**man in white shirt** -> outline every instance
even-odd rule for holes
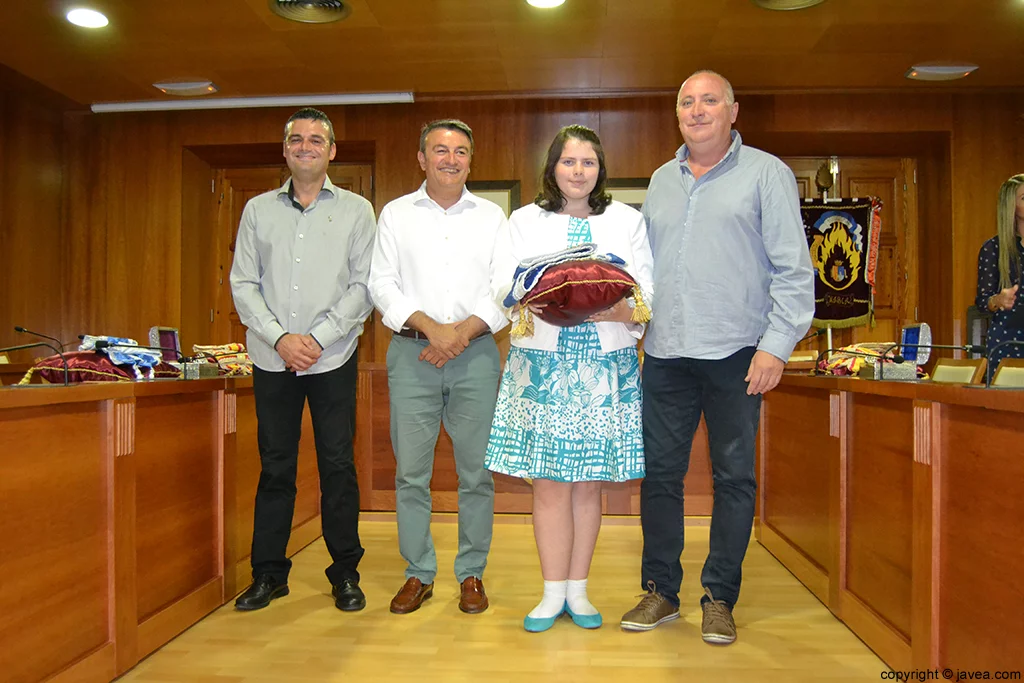
[[[324,113],[310,108],[297,111],[285,125],[283,151],[292,177],[281,188],[256,196],[247,203],[240,222],[230,280],[236,310],[247,329],[246,344],[254,365],[253,388],[256,404],[261,471],[256,493],[252,555],[253,583],[234,603],[239,610],[257,610],[289,592],[287,582],[291,561],[285,556],[294,512],[298,450],[304,404],[308,401],[314,433],[321,492],[323,537],[333,561],[326,573],[332,585],[336,607],[349,612],[365,607],[357,566],[363,554],[358,533],[359,496],[353,453],[357,371],[356,349],[363,322],[372,309],[366,285],[375,230],[373,207],[366,199],[332,185],[326,171],[336,152],[332,123]]]
[[[455,575],[461,586],[460,610],[467,613],[481,613],[489,607],[482,579],[492,536],[494,487],[491,476],[483,464],[496,398],[499,375],[499,353],[492,335],[508,323],[489,293],[492,251],[506,217],[497,205],[472,195],[465,187],[474,148],[471,128],[461,121],[449,119],[431,122],[422,129],[418,159],[427,179],[417,191],[390,202],[381,212],[369,279],[370,294],[386,325],[394,331],[387,353],[392,441],[396,459],[396,504],[400,550],[407,563],[406,581],[389,606],[392,613],[405,614],[416,610],[432,593],[437,564],[430,529],[431,507],[430,482],[441,419],[452,439],[459,482],[459,550],[455,560]]]

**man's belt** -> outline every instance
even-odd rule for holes
[[[421,340],[428,340],[427,334],[412,329],[404,328],[399,331],[393,331],[393,334],[407,338]],[[486,330],[469,341],[474,341],[483,337],[491,335],[490,334],[489,330]]]

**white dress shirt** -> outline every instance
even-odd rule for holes
[[[324,349],[318,361],[299,375],[324,373],[342,366],[355,353],[363,322],[372,309],[366,284],[375,229],[372,205],[363,197],[334,186],[328,178],[316,199],[305,210],[292,199],[290,178],[281,188],[256,196],[246,204],[241,218],[230,277],[231,290],[241,322],[247,327],[246,347],[255,366],[271,373],[287,370],[274,345],[286,333],[311,334]]]
[[[568,241],[569,216],[546,211],[534,203],[515,210],[510,218],[508,228],[499,239],[495,256],[495,270],[492,283],[492,295],[496,303],[500,303],[511,289],[513,276],[517,266],[524,259],[565,249]],[[596,243],[598,253],[612,253],[626,261],[624,269],[636,280],[648,306],[653,306],[653,261],[644,219],[641,212],[614,200],[602,214],[589,216],[592,242]],[[645,326],[637,323],[597,322],[596,326],[602,349],[605,353],[634,346],[643,335]],[[511,338],[514,346],[552,351],[557,350],[560,327],[545,322],[534,315],[534,332],[532,336]],[[510,309],[503,309],[507,316],[514,317]]]
[[[392,330],[400,331],[410,316],[420,310],[439,324],[456,323],[475,315],[485,322],[493,333],[501,330],[508,321],[489,293],[491,262],[498,233],[506,224],[504,213],[497,205],[474,195],[464,188],[459,201],[446,211],[427,195],[424,183],[417,191],[390,202],[381,211],[369,278],[369,291],[385,325]]]

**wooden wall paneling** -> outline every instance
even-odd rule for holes
[[[221,286],[227,282],[227,275],[218,269],[218,232],[211,228],[216,225],[217,195],[213,168],[186,147],[182,150],[181,253],[180,295],[181,303],[179,336],[182,353],[190,356],[193,344],[209,344],[227,341],[215,334],[215,312],[219,302]]]
[[[371,504],[373,484],[373,443],[375,436],[373,428],[374,402],[374,381],[382,378],[386,382],[386,374],[382,376],[372,372],[367,364],[360,364],[357,379],[356,421],[353,447],[355,464],[360,496],[360,510],[372,510]]]
[[[4,511],[0,518],[5,550],[0,556],[0,572],[4,577],[4,590],[0,595],[0,667],[7,682],[32,683],[63,673],[72,678],[111,680],[116,675],[114,639],[118,635],[113,608],[117,589],[111,553],[114,518],[111,507],[113,469],[108,450],[109,403],[124,391],[40,389],[28,393],[6,391],[0,399],[0,435],[5,446],[0,455],[4,475],[0,480],[0,496]],[[61,390],[65,403],[46,405]]]
[[[227,529],[225,540],[232,539],[232,543],[225,546],[225,598],[229,599],[247,587],[252,579],[250,562],[254,520],[254,507],[256,491],[261,468],[257,439],[257,423],[251,378],[229,380],[229,387],[234,387],[235,395],[236,431],[234,436],[235,447],[233,452],[229,451],[225,461],[225,499],[231,507],[226,509],[225,525]],[[229,508],[233,515],[226,515]]]
[[[762,522],[804,553],[823,573],[829,566],[829,483],[832,460],[838,458],[838,441],[829,435],[831,403],[830,394],[822,392],[810,392],[780,387],[781,391],[770,392],[765,401],[765,415],[772,437],[768,442],[768,451],[765,455],[764,514]],[[783,496],[772,495],[772,486],[787,493]]]
[[[1020,650],[1006,644],[1024,642],[1024,625],[1016,616],[1024,607],[1024,595],[1018,578],[1024,573],[1024,549],[1019,542],[1019,520],[1024,519],[1024,465],[1019,448],[1024,432],[1020,414],[951,404],[943,407],[940,484],[935,502],[942,527],[937,532],[938,592],[937,660],[941,665],[961,670],[1017,670],[1021,664]],[[993,608],[980,610],[972,596],[984,595]],[[1001,634],[999,638],[985,637],[993,633]]]
[[[136,386],[136,532],[137,618],[139,626],[139,656],[144,656],[221,604],[223,594],[221,515],[222,486],[220,458],[223,446],[223,409],[219,396],[223,380],[200,380],[183,386],[173,383]]]
[[[918,246],[918,321],[928,322],[932,329],[932,338],[937,343],[954,339],[953,280],[949,274],[953,271],[952,234],[955,226],[951,218],[953,178],[974,172],[970,167],[954,166],[951,158],[948,135],[922,151],[918,158],[919,241]],[[932,358],[951,354],[941,350],[934,350]]]
[[[913,505],[913,414],[909,401],[902,398],[856,394],[849,412],[848,435],[850,447],[847,453],[845,495],[845,572],[839,598],[839,612],[842,619],[864,634],[860,637],[891,666],[909,665],[910,660]]]
[[[106,402],[105,421],[107,446],[105,454],[112,480],[108,500],[112,540],[110,544],[110,562],[113,569],[112,586],[112,599],[109,608],[112,625],[111,632],[116,648],[116,671],[119,676],[138,662],[138,593],[136,544],[137,540],[135,439],[136,431],[136,405],[134,397]]]
[[[0,87],[0,264],[0,347],[37,341],[33,337],[15,333],[12,325],[18,325],[57,337],[61,336],[61,288],[63,261],[61,242],[61,213],[64,200],[64,145],[62,111],[35,98]],[[53,353],[45,348],[10,353],[11,362],[27,362]]]
[[[935,513],[933,494],[933,476],[944,448],[942,423],[944,408],[941,404],[915,400],[913,407],[915,435],[914,440],[913,487],[912,578],[911,623],[912,665],[924,669],[938,667],[936,640],[933,636],[941,619],[937,602],[934,598],[938,593],[938,544],[933,541],[942,521]]]
[[[954,296],[951,303],[958,341],[950,342],[958,344],[966,342],[966,308],[974,303],[977,281],[977,257],[982,244],[996,233],[996,210],[999,186],[1012,175],[1024,172],[1024,93],[984,93],[973,95],[955,95],[953,101],[952,160],[958,171],[953,177],[952,209],[953,233],[949,247],[953,255],[952,288]]]

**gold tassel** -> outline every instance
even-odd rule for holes
[[[635,305],[630,319],[635,323],[648,323],[651,319],[651,310],[644,300],[639,286],[633,286],[633,296]]]
[[[30,384],[33,374],[37,368],[31,366],[23,377],[18,383],[18,386]]]
[[[521,305],[519,313],[519,317],[516,323],[510,332],[510,337],[532,337],[534,333],[534,325],[531,310],[525,305]]]

